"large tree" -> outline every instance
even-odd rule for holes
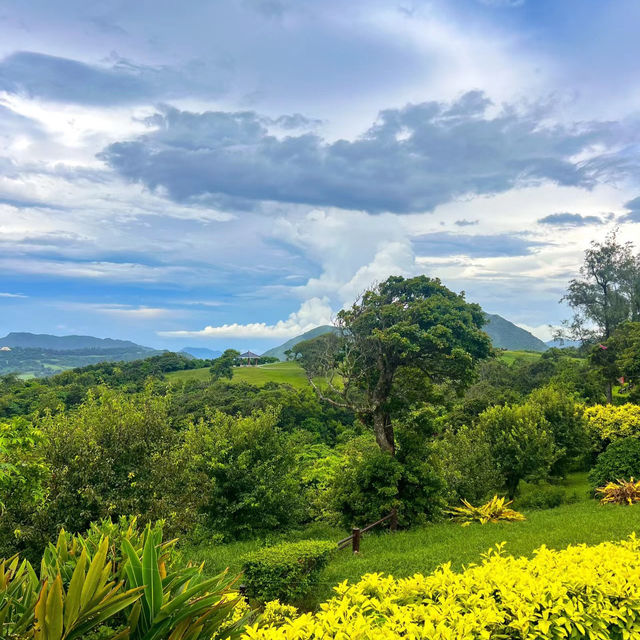
[[[480,306],[465,301],[464,294],[457,294],[444,287],[439,280],[421,276],[408,279],[398,276],[393,276],[364,293],[351,307],[338,313],[336,323],[339,332],[299,346],[296,351],[312,385],[323,399],[337,406],[353,409],[363,423],[372,426],[379,448],[395,455],[395,439],[392,421],[394,410],[406,397],[415,397],[415,388],[444,383],[461,388],[472,382],[476,362],[489,356],[491,349],[490,339],[482,330],[485,318]]]
[[[609,355],[598,343],[607,341],[623,323],[640,319],[640,255],[634,255],[633,243],[619,243],[615,230],[600,243],[594,241],[586,251],[579,277],[571,280],[567,292],[561,300],[567,302],[574,312],[573,320],[564,323],[558,336],[571,338],[593,346],[592,359],[604,373],[609,370]],[[607,399],[612,402],[612,384],[610,375],[605,375]]]
[[[562,335],[582,342],[591,343],[608,339],[619,325],[628,320],[636,320],[640,315],[640,256],[634,256],[632,243],[619,243],[615,230],[601,243],[594,241],[586,251],[579,277],[570,280],[567,292],[562,299],[573,309],[574,315],[573,319],[563,325]]]

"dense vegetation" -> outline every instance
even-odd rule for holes
[[[16,593],[30,605],[10,620],[12,637],[21,638],[57,602],[66,624],[64,598],[71,598],[75,568],[79,566],[77,582],[87,580],[91,562],[108,578],[102,544],[110,538],[111,570],[126,580],[104,636],[171,638],[191,637],[167,624],[154,637],[134,630],[154,622],[151,608],[157,613],[178,594],[170,589],[161,600],[138,602],[136,571],[138,561],[160,568],[160,530],[182,539],[174,570],[209,589],[204,568],[196,576],[179,555],[225,557],[223,549],[253,551],[253,559],[230,558],[235,568],[251,567],[253,604],[274,594],[310,607],[305,591],[314,588],[322,566],[337,580],[361,575],[332,574],[328,543],[312,542],[342,537],[341,530],[373,522],[395,510],[399,527],[415,540],[447,531],[437,562],[477,556],[472,529],[442,523],[463,498],[470,513],[485,513],[478,506],[491,498],[489,522],[509,517],[521,533],[544,519],[531,510],[553,508],[565,519],[559,540],[565,543],[579,540],[576,522],[597,535],[599,522],[607,524],[607,536],[621,537],[636,528],[635,510],[614,518],[594,501],[595,489],[613,481],[606,498],[634,503],[640,490],[630,478],[640,478],[638,394],[640,331],[633,294],[623,279],[615,325],[578,349],[550,349],[539,355],[512,354],[507,358],[491,348],[482,311],[436,281],[422,276],[409,279],[390,277],[339,314],[336,330],[294,345],[290,354],[294,362],[239,368],[237,352],[227,351],[214,362],[168,353],[129,363],[102,363],[37,380],[0,377],[0,558],[18,553],[36,566],[49,557],[48,571],[22,570]],[[367,570],[388,570],[400,577],[431,566],[409,561],[418,551],[402,567],[385,565],[383,556],[365,559]],[[535,546],[552,541],[554,528],[535,527]],[[589,480],[577,491],[565,490],[576,471]],[[635,562],[636,543],[610,550]],[[286,370],[296,383],[269,381],[270,373]],[[231,613],[228,609],[207,632],[209,640]],[[261,638],[273,633],[263,617],[255,634]],[[523,522],[500,497],[514,498],[514,509],[525,511]],[[126,534],[121,531],[132,516],[141,528]],[[202,597],[213,605],[225,585]],[[120,540],[125,535],[139,540],[138,551]],[[57,560],[50,544],[64,532],[55,553],[71,560]],[[307,541],[303,545],[281,546],[289,537]],[[37,584],[47,601],[30,598]],[[68,620],[72,630],[78,611],[73,604]],[[146,610],[143,622],[136,622],[135,608]],[[550,578],[544,588],[563,589]],[[246,381],[260,371],[259,385]],[[320,623],[310,617],[298,625]],[[301,566],[310,570],[291,578]],[[351,617],[340,623],[350,629]]]

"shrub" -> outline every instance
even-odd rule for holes
[[[598,493],[602,494],[601,503],[626,504],[631,505],[640,501],[640,481],[635,481],[632,476],[629,480],[619,480],[616,482],[610,482],[605,486],[597,489]]]
[[[317,583],[321,573],[328,563],[331,554],[336,548],[335,543],[328,541],[312,540],[281,544],[264,548],[247,556],[244,563],[244,579],[249,596],[264,602],[277,599],[287,603],[300,601]]]
[[[605,451],[598,456],[595,466],[588,475],[592,487],[600,487],[619,478],[640,477],[640,439],[629,437],[614,441],[610,444]]]
[[[577,500],[577,496],[575,493],[568,495],[562,487],[553,485],[545,482],[528,484],[524,487],[521,487],[520,492],[515,502],[518,508],[535,509],[547,509],[557,507],[564,503]]]
[[[584,459],[585,454],[588,450],[588,439],[586,431],[583,405],[575,400],[566,390],[556,386],[547,386],[533,391],[527,402],[540,408],[548,425],[557,449],[556,458],[551,467],[551,474],[557,476],[565,476],[573,462],[580,458]]]
[[[557,457],[557,451],[549,425],[541,408],[532,404],[492,407],[478,417],[478,426],[485,434],[490,444],[495,463],[503,477],[508,494],[511,499],[515,496],[520,480],[531,478],[542,478],[547,476],[551,466]]]
[[[296,451],[289,436],[276,427],[277,412],[272,410],[258,412],[246,418],[229,416],[219,412],[210,413],[206,419],[190,426],[185,436],[185,443],[179,454],[184,462],[183,477],[188,493],[202,495],[202,511],[208,526],[228,539],[244,538],[298,524],[304,515],[300,486],[301,482],[299,468],[296,462]]]
[[[433,461],[445,485],[445,498],[448,505],[457,504],[463,499],[473,502],[486,500],[491,495],[501,488],[503,481],[492,456],[488,441],[482,432],[463,426],[454,432],[450,430],[444,432],[441,438],[432,445]]]
[[[398,486],[403,470],[401,463],[387,452],[382,452],[371,438],[363,437],[348,443],[345,449],[339,473],[335,474],[331,495],[332,503],[336,512],[340,514],[342,524],[346,529],[355,526],[365,526],[388,514],[397,504]]]
[[[5,640],[111,640],[127,638],[131,640],[172,639],[206,640],[236,637],[248,617],[247,607],[238,606],[242,599],[231,588],[234,581],[226,577],[226,573],[205,580],[202,566],[166,567],[161,527],[147,527],[143,534],[131,526],[121,533],[122,552],[115,550],[113,540],[103,536],[95,546],[90,539],[62,533],[55,547],[51,546],[41,564],[39,578],[28,561],[22,561],[16,556],[8,561],[0,560],[0,636]]]
[[[487,554],[482,562],[456,574],[447,563],[428,576],[419,574],[399,580],[380,574],[368,574],[355,584],[343,583],[335,587],[336,595],[313,614],[304,614],[279,626],[252,626],[245,632],[244,640],[307,640],[311,638],[385,640],[391,638],[428,638],[432,640],[450,640],[454,638],[518,638],[522,639],[569,638],[597,638],[601,640],[633,639],[637,637],[640,614],[640,542],[633,537],[627,541],[615,544],[609,542],[591,547],[584,545],[570,546],[560,551],[540,547],[531,559],[502,555],[500,550]]]
[[[169,515],[163,508],[166,483],[159,481],[167,465],[167,455],[176,444],[179,435],[169,426],[166,398],[154,395],[149,387],[142,394],[128,395],[106,388],[101,388],[95,393],[90,393],[86,401],[75,410],[45,415],[37,423],[44,433],[43,455],[52,472],[47,488],[48,498],[42,511],[39,525],[47,539],[52,538],[61,526],[72,532],[81,532],[87,529],[91,522],[107,517],[136,514],[146,521]],[[186,502],[183,495],[180,506]]]
[[[620,406],[610,405],[595,405],[586,409],[585,414],[588,431],[594,441],[597,450],[602,450],[608,443],[631,436],[640,437],[640,405],[628,403]]]
[[[520,521],[525,519],[522,514],[510,508],[512,501],[506,501],[505,497],[499,498],[495,495],[490,501],[483,505],[476,507],[462,499],[463,507],[455,507],[448,512],[451,516],[451,519],[460,522],[463,526],[467,526],[474,522],[478,522],[485,525],[488,522],[511,521]]]

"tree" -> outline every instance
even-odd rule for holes
[[[633,395],[638,396],[640,380],[640,322],[625,322],[618,327],[611,337],[605,344],[595,348],[594,359],[598,357],[598,362],[604,359],[608,366],[605,370],[609,380],[620,377],[624,378],[628,389]]]
[[[466,302],[463,294],[455,294],[437,280],[422,276],[409,279],[394,275],[364,293],[350,309],[342,310],[337,317],[338,336],[314,344],[300,360],[310,382],[321,398],[336,406],[352,409],[364,424],[371,426],[380,449],[394,455],[396,446],[392,418],[393,406],[403,394],[403,385],[397,383],[400,373],[410,371],[414,384],[420,382],[425,386],[448,383],[454,388],[464,388],[472,381],[476,362],[489,356],[491,351],[490,338],[480,329],[486,321],[480,307]],[[324,345],[325,349],[316,349],[317,345]]]
[[[580,340],[584,343],[591,344],[608,340],[619,325],[626,321],[640,317],[640,256],[633,256],[633,243],[619,243],[614,230],[602,243],[592,242],[590,247],[585,253],[584,262],[580,270],[580,277],[571,280],[562,301],[566,301],[574,311],[573,321],[564,323],[559,336]],[[612,381],[607,379],[607,398],[610,403],[612,399]]]
[[[545,477],[558,455],[549,423],[545,418],[542,408],[532,403],[530,404],[494,407],[487,410],[478,417],[478,428],[486,435],[497,467],[504,479],[506,488],[510,499],[514,498],[520,481],[529,477]]]
[[[640,256],[634,256],[632,243],[619,243],[614,230],[602,243],[592,242],[590,248],[586,250],[583,264],[580,270],[580,277],[570,280],[567,292],[562,298],[574,311],[574,319],[564,325],[561,335],[585,342],[592,342],[608,339],[622,322],[631,319],[640,313]]]
[[[210,368],[210,373],[213,380],[218,380],[222,378],[233,379],[233,368],[240,354],[237,350],[231,349],[226,349],[223,354],[214,360]]]

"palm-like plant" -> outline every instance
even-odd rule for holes
[[[454,508],[449,511],[452,520],[461,522],[462,526],[467,526],[474,522],[478,522],[485,525],[487,522],[510,521],[520,521],[525,519],[524,515],[510,508],[512,501],[508,501],[503,497],[494,496],[491,500],[483,505],[477,507],[472,505],[467,500],[462,500],[463,506]]]

